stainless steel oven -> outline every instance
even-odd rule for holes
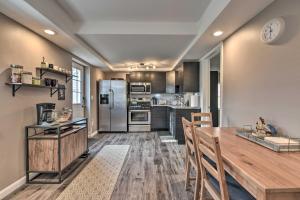
[[[131,82],[130,85],[130,94],[151,94],[151,83],[143,82]]]
[[[151,114],[150,110],[130,110],[129,113],[129,132],[149,132],[151,129]]]
[[[150,110],[130,110],[129,113],[129,124],[136,124],[134,125],[145,124],[150,125],[151,123],[151,114]]]

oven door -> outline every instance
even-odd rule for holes
[[[130,111],[129,112],[129,124],[134,125],[134,124],[138,125],[141,124],[145,125],[146,124],[150,124],[151,122],[151,115],[150,110],[132,110]]]
[[[130,84],[130,94],[145,94],[146,90],[146,88],[145,84],[141,83],[134,83]]]

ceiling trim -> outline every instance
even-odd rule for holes
[[[54,1],[41,1],[29,0],[25,0],[25,1],[38,11],[47,18],[58,27],[61,31],[65,33],[74,40],[81,46],[88,50],[91,54],[95,56],[103,63],[112,70],[113,70],[113,66],[110,64],[106,58],[92,48],[80,38],[76,35],[76,31],[78,28],[78,24],[74,23],[61,7]]]
[[[163,36],[188,36],[189,40],[183,45],[172,48],[177,50],[176,56],[173,56],[170,64],[163,66],[163,68],[157,67],[154,71],[169,71],[175,69],[178,64],[186,57],[193,48],[197,48],[197,43],[199,46],[199,41],[209,38],[210,33],[215,26],[221,26],[215,23],[231,17],[227,13],[232,13],[232,10],[238,6],[242,8],[236,15],[244,14],[243,9],[246,14],[250,12],[257,13],[258,8],[265,6],[262,4],[256,4],[255,10],[251,10],[251,5],[249,12],[247,4],[241,5],[240,0],[211,0],[200,18],[197,22],[175,22],[125,21],[125,18],[120,21],[86,21],[77,21],[70,16],[57,0],[49,1],[26,0],[22,1],[23,6],[19,6],[19,0],[10,0],[10,3],[1,3],[12,8],[7,11],[1,7],[2,12],[26,26],[47,39],[59,45],[67,45],[64,49],[79,57],[84,55],[86,59],[91,60],[99,67],[105,65],[104,70],[109,69],[113,71],[124,71],[124,68],[120,67],[100,53],[106,52],[101,49],[98,51],[92,43],[85,39],[85,36],[100,35],[110,35],[114,37],[117,35],[123,35],[142,36],[147,38],[147,35],[156,37]],[[53,39],[42,34],[39,29],[45,25],[53,29],[59,33],[57,37]],[[216,43],[226,37],[233,32],[226,31],[223,37],[218,38],[214,38]],[[202,48],[210,49],[211,46],[200,44]],[[178,44],[178,40],[168,45]],[[274,0],[263,0],[269,2]],[[18,9],[22,12],[17,13]],[[35,21],[31,24],[30,20]],[[35,12],[27,12],[31,10]],[[25,16],[29,14],[29,18]],[[249,16],[246,16],[248,21]],[[25,12],[23,8],[27,9]],[[233,31],[235,32],[236,26]],[[72,43],[72,45],[67,44]]]
[[[219,15],[226,7],[230,2],[232,0],[213,0],[203,14],[201,18],[198,22],[198,33],[192,41],[188,46],[181,54],[176,60],[171,68],[171,70],[175,69],[176,67],[184,57],[189,51],[197,42],[199,39],[207,29]]]
[[[76,30],[77,34],[116,34],[120,35],[124,34],[153,35],[196,35],[198,30],[197,29],[197,23],[168,23],[162,22],[164,23],[156,22],[137,22],[115,21],[98,21],[96,22],[88,22],[82,23],[77,31]]]

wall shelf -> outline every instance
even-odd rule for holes
[[[28,84],[20,83],[7,83],[5,84],[12,87],[12,96],[15,96],[16,92],[22,87],[40,88],[45,88],[50,89],[50,96],[52,97],[58,90],[59,89],[66,89],[64,88],[53,87],[41,85]]]
[[[65,81],[66,83],[70,81],[70,79],[71,81],[73,77],[77,77],[77,76],[72,75],[68,73],[64,72],[49,68],[43,68],[39,67],[35,69],[39,70],[40,74],[40,79],[43,79],[43,77],[48,71],[48,73],[52,73],[61,75],[65,76]]]

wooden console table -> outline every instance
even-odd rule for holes
[[[88,122],[87,118],[77,118],[64,123],[50,126],[38,125],[27,126],[25,129],[26,139],[26,183],[62,183],[62,171],[71,165],[73,161],[74,161],[84,154],[88,154]],[[56,180],[44,181],[36,181],[35,178],[42,174],[56,174],[57,176]],[[29,178],[32,173],[38,174],[33,178]]]
[[[222,156],[225,170],[232,176],[249,192],[258,200],[300,200],[300,152],[284,152],[278,153],[261,146],[235,135],[236,131],[234,128],[196,128],[196,135],[201,134],[202,131],[219,137]]]

